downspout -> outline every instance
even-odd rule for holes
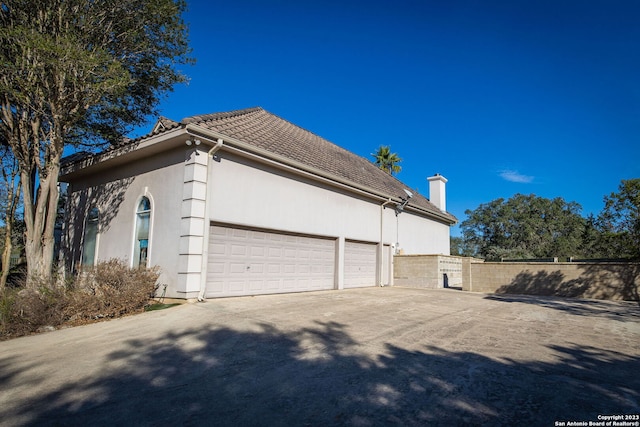
[[[378,285],[382,287],[384,286],[383,275],[383,256],[384,252],[383,249],[384,245],[383,238],[383,228],[384,208],[386,205],[392,203],[392,199],[390,198],[380,205],[380,232],[379,255],[379,281]]]
[[[210,203],[209,178],[211,174],[212,161],[213,155],[223,146],[223,140],[219,137],[215,144],[207,153],[207,180],[205,184],[205,201],[204,224],[202,248],[201,280],[200,285],[200,289],[197,300],[203,303],[206,289],[207,266],[208,260],[208,245],[210,230]],[[194,135],[192,136],[196,137],[198,136]]]

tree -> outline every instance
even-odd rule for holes
[[[582,239],[586,221],[579,215],[582,206],[574,202],[567,203],[562,198],[548,199],[532,195],[517,194],[507,200],[501,198],[480,206],[473,211],[466,210],[467,219],[461,223],[465,245],[477,249],[477,256],[491,260],[499,260],[503,258],[528,258],[557,257],[582,255]]]
[[[1,266],[2,272],[0,276],[0,293],[4,290],[11,267],[11,257],[14,247],[13,242],[15,237],[16,225],[16,213],[20,199],[20,182],[17,177],[18,173],[16,162],[9,159],[3,159],[2,172],[2,177],[0,193],[2,214],[4,225],[2,244]],[[4,164],[6,160],[7,164]]]
[[[472,246],[467,243],[463,237],[455,236],[450,236],[450,254],[456,256],[473,257],[477,255],[477,251]]]
[[[593,259],[598,258],[604,258],[609,257],[608,251],[604,250],[603,244],[602,233],[598,225],[598,220],[593,214],[589,214],[585,220],[585,227],[582,239],[582,254],[585,258],[589,258]]]
[[[389,146],[380,146],[376,152],[371,155],[375,158],[375,164],[381,169],[392,175],[401,171],[401,166],[397,165],[402,161],[396,153],[391,153]]]
[[[2,239],[2,246],[1,265],[2,273],[0,276],[0,294],[5,288],[10,269],[11,255],[14,247],[13,243],[15,239],[17,230],[16,223],[16,213],[19,205],[21,184],[18,178],[19,172],[17,161],[13,156],[7,144],[3,143],[0,147],[0,174],[3,178],[0,182],[0,206],[2,217],[4,224]]]
[[[626,180],[622,180],[617,193],[613,192],[608,196],[604,197],[605,206],[595,221],[596,227],[600,231],[599,239],[596,244],[601,256],[617,258],[640,258],[640,178]]]
[[[160,97],[178,83],[187,80],[176,66],[190,62],[186,28],[180,16],[185,9],[185,0],[7,0],[0,5],[0,138],[6,140],[18,164],[24,205],[25,237],[25,250],[27,261],[27,286],[33,287],[41,279],[51,278],[58,195],[58,179],[61,157],[66,146],[84,144],[96,148],[107,142],[116,142],[134,125],[143,122],[148,115],[154,114]]]

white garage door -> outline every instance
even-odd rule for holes
[[[378,251],[378,246],[374,243],[365,243],[363,242],[345,241],[344,276],[344,288],[350,288],[376,286],[376,278]]]
[[[237,228],[228,226],[212,225],[210,231],[206,298],[212,298],[226,296],[236,296],[334,289],[335,240]]]

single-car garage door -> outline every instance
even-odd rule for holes
[[[346,241],[345,246],[344,271],[344,288],[351,288],[372,286],[376,286],[376,277],[378,253],[378,245],[374,243]]]
[[[212,298],[226,296],[236,296],[334,289],[335,240],[315,237],[294,235],[275,232],[248,229],[219,225],[212,225],[210,231],[206,298]]]

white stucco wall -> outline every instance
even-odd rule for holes
[[[72,184],[73,198],[81,210],[93,204],[104,214],[97,247],[98,259],[120,258],[131,261],[134,241],[135,214],[140,197],[147,195],[152,202],[152,218],[149,263],[161,267],[160,283],[168,285],[167,296],[195,298],[198,294],[205,256],[198,256],[194,248],[207,237],[203,228],[208,226],[198,194],[204,189],[209,201],[208,218],[212,222],[336,238],[336,244],[344,246],[344,240],[380,242],[381,201],[354,194],[327,184],[320,184],[305,177],[222,150],[218,152],[215,160],[206,161],[206,148],[199,147],[199,155],[181,143],[174,149],[80,179]],[[383,239],[385,246],[398,244],[405,254],[449,254],[449,226],[414,214],[407,210],[396,217],[392,205],[383,210]],[[82,225],[76,221],[70,234],[82,235]],[[81,242],[76,238],[76,249],[72,256],[79,261]],[[194,161],[202,166],[193,166]]]
[[[210,169],[211,221],[254,226],[264,228],[374,242],[380,241],[380,202],[359,198],[336,189],[311,183],[304,178],[263,165],[256,164],[233,155],[223,153]],[[385,244],[394,244],[398,242],[405,253],[449,253],[449,226],[405,211],[396,218],[393,207],[384,208],[383,228],[383,239]]]
[[[404,212],[397,217],[398,223],[398,231],[397,229],[399,248],[406,254],[439,254],[450,255],[450,227],[444,224],[429,220],[419,216]]]
[[[159,266],[161,270],[160,283],[174,287],[178,260],[175,250],[180,236],[179,224],[181,211],[184,148],[179,149],[122,166],[116,169],[110,169],[82,179],[70,186],[71,196],[77,209],[90,209],[84,206],[97,206],[100,211],[100,225],[96,250],[98,262],[115,258],[126,260],[130,265],[133,252],[136,211],[141,197],[146,195],[152,202],[150,241],[148,257],[150,266]],[[82,223],[69,224],[71,236],[82,236]],[[74,267],[79,268],[80,247],[75,247],[70,256],[74,258]]]

